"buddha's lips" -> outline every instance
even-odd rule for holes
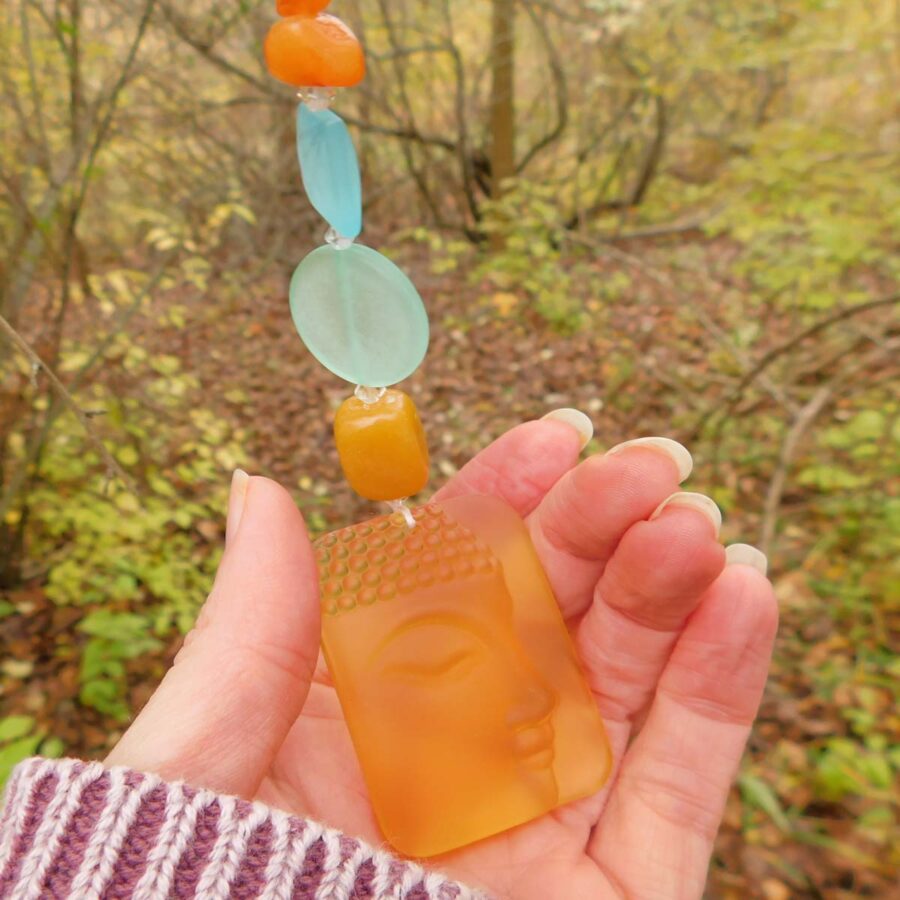
[[[536,768],[548,767],[552,762],[554,754],[554,731],[549,719],[544,719],[537,722],[518,729],[513,736],[513,747],[515,755],[523,762]]]

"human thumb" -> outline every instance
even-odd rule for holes
[[[253,796],[303,706],[319,652],[320,618],[315,560],[302,517],[287,491],[273,481],[237,471],[232,484],[226,548],[212,592],[172,669],[106,761],[108,765],[121,765],[239,796]]]

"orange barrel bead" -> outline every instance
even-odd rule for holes
[[[428,481],[429,456],[423,429],[415,406],[409,395],[397,390],[387,390],[375,402],[365,402],[357,396],[347,399],[338,410],[334,426],[335,439],[344,473],[353,489],[367,499],[385,501],[406,498],[419,492]]]
[[[315,16],[297,15],[282,19],[273,25],[265,40],[264,51],[268,69],[275,78],[297,87],[347,87],[359,83],[365,75],[365,61],[361,44],[349,27],[336,17],[324,13]]]
[[[326,536],[315,542],[321,589],[323,650],[368,787],[372,805],[383,834],[396,850],[412,857],[427,857],[449,851],[543,815],[555,808],[595,793],[608,777],[612,758],[597,704],[582,673],[572,640],[522,519],[506,502],[494,497],[466,495],[414,510],[416,528],[409,529],[398,514],[380,517]]]
[[[313,16],[325,9],[329,4],[331,0],[277,0],[277,11],[279,15],[285,17],[297,15]]]

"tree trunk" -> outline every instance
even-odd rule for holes
[[[492,85],[490,107],[490,134],[491,198],[496,201],[501,197],[505,187],[505,181],[515,175],[514,57],[515,41],[515,0],[492,0],[492,31],[491,54]],[[492,246],[496,249],[502,248],[504,236],[496,234],[492,236]]]

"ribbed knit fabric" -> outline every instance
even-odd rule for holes
[[[34,758],[19,764],[9,781],[0,817],[0,898],[18,900],[45,898],[91,898],[97,900],[120,898],[219,898],[288,900],[486,900],[485,895],[307,819],[296,818],[264,806],[120,768],[107,769],[98,763]]]

